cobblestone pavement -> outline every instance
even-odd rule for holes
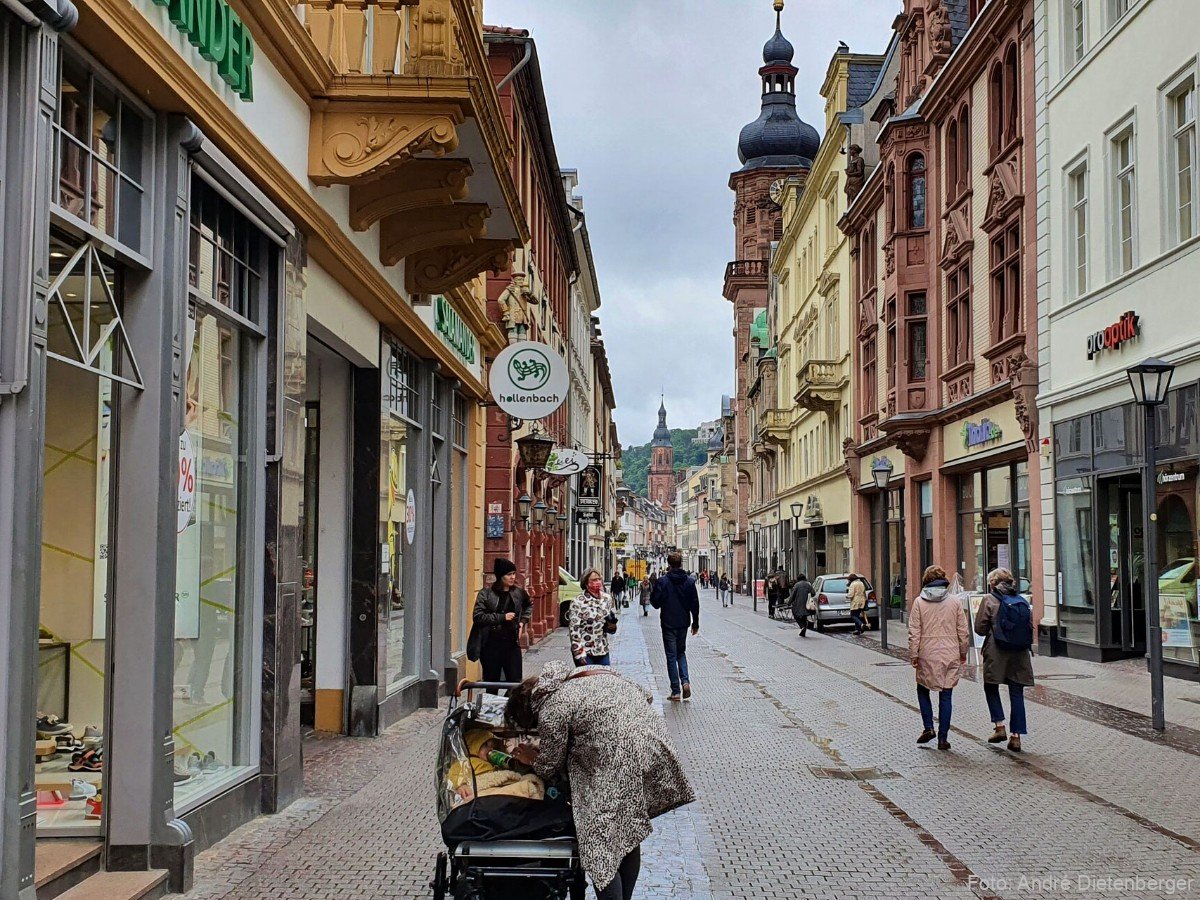
[[[668,689],[656,614],[643,619],[636,607],[624,613],[613,664],[650,687],[697,788],[698,802],[659,819],[644,848],[638,898],[717,900],[806,897],[1135,897],[1200,896],[1200,775],[1190,750],[1108,722],[1104,693],[1068,710],[1062,697],[1047,695],[1030,704],[1026,753],[1017,756],[983,742],[991,729],[979,684],[966,679],[955,692],[955,722],[950,753],[914,744],[920,727],[910,667],[867,642],[831,634],[800,637],[794,626],[753,613],[742,597],[733,609],[722,609],[709,591],[703,599],[702,634],[689,640],[688,656],[696,699],[686,704],[664,703]],[[306,745],[306,797],[281,814],[252,822],[198,858],[194,898],[314,898],[423,898],[439,844],[430,776],[441,712],[420,711],[378,739],[317,738]],[[529,652],[526,671],[566,654],[561,633]]]

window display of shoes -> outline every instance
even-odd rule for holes
[[[103,743],[103,734],[101,728],[96,725],[89,725],[85,727],[82,737],[80,739],[82,744],[89,749],[99,749]]]
[[[54,739],[56,748],[55,752],[61,754],[73,754],[86,749],[83,743],[76,739],[73,733],[68,732],[63,734],[57,735]]]
[[[103,807],[102,796],[98,793],[94,796],[87,799],[85,805],[85,818],[89,820],[98,820],[102,817]]]
[[[97,786],[89,782],[79,779],[71,779],[71,785],[70,800],[85,800],[95,797],[99,792]]]
[[[87,750],[73,754],[72,761],[67,765],[68,771],[79,772],[101,772],[103,768],[103,757],[101,752],[97,750]]]
[[[73,732],[73,728],[70,724],[62,722],[57,715],[43,714],[39,714],[36,725],[37,736],[40,738],[49,738]]]
[[[226,767],[218,762],[213,751],[209,751],[200,762],[202,774],[210,775],[224,770]]]

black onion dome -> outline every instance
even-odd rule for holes
[[[768,65],[779,64],[790,64],[794,57],[794,47],[786,38],[778,27],[775,33],[764,46],[763,53],[764,63]]]
[[[660,406],[658,414],[658,425],[653,434],[652,447],[669,447],[673,446],[671,433],[666,422],[666,416],[665,401]]]

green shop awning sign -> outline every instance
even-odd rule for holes
[[[477,339],[458,313],[443,295],[435,295],[435,326],[437,331],[450,346],[469,364],[475,364]]]
[[[252,67],[255,55],[253,39],[249,31],[225,0],[152,0],[156,5],[167,8],[170,20],[184,34],[206,60],[215,63],[220,77],[245,101],[253,101]]]

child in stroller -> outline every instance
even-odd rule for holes
[[[566,783],[545,785],[520,762],[523,746],[536,745],[537,734],[515,732],[504,725],[505,698],[483,693],[484,689],[513,688],[518,685],[462,682],[452,698],[442,732],[437,772],[438,813],[446,851],[438,854],[432,887],[434,900],[569,900],[584,900],[586,884],[575,839],[575,831]]]

